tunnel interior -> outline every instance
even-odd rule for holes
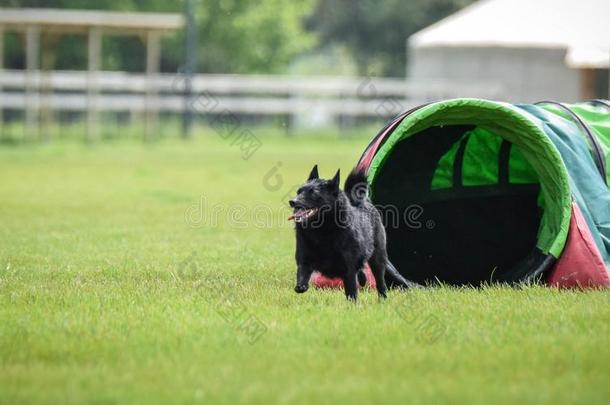
[[[372,184],[372,197],[382,216],[387,234],[388,253],[391,261],[404,276],[411,280],[426,284],[440,282],[452,285],[477,285],[498,280],[507,280],[519,265],[529,260],[535,253],[543,206],[538,176],[516,146],[489,130],[472,125],[447,125],[430,127],[397,142],[387,155]]]

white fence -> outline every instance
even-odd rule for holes
[[[132,74],[121,72],[76,72],[70,71],[32,72],[5,70],[0,72],[0,108],[26,111],[30,127],[38,126],[41,116],[49,116],[48,111],[79,111],[88,113],[91,132],[95,133],[96,115],[100,111],[145,113],[148,128],[153,129],[158,112],[182,113],[189,109],[198,114],[221,114],[225,113],[267,115],[279,114],[302,115],[317,111],[331,118],[338,116],[374,116],[389,117],[415,105],[439,99],[458,97],[502,98],[505,89],[495,83],[458,83],[439,80],[422,83],[415,83],[400,79],[364,77],[309,77],[254,75],[195,75],[191,82],[192,94],[185,97],[185,86],[186,76],[179,74],[161,74],[151,77],[144,74]]]

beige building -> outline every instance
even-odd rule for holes
[[[504,100],[515,102],[532,102],[544,99],[554,99],[569,102],[583,99],[608,98],[610,55],[610,0],[482,0],[412,35],[408,40],[408,78],[417,82],[442,81],[474,83],[478,81],[500,86]]]

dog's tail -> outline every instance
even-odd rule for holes
[[[388,259],[386,263],[385,281],[389,288],[402,288],[406,289],[411,288],[418,288],[423,287],[419,284],[408,280],[403,277]]]
[[[349,200],[353,206],[357,206],[361,205],[364,200],[368,197],[368,192],[369,190],[366,173],[362,169],[354,168],[350,173],[346,179],[344,186],[344,190]]]

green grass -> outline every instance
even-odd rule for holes
[[[184,143],[174,140],[147,143],[124,141],[89,146],[61,140],[50,144],[0,148],[0,402],[109,402],[304,403],[327,402],[424,403],[431,402],[505,403],[519,401],[557,403],[607,403],[610,396],[610,294],[600,291],[561,291],[539,287],[467,289],[437,288],[407,293],[391,292],[388,301],[379,303],[374,292],[364,292],[358,305],[348,304],[340,291],[310,291],[302,296],[294,293],[293,233],[283,208],[283,195],[304,178],[313,163],[320,163],[321,175],[330,176],[338,166],[346,174],[368,140],[363,137],[344,139],[262,137],[263,145],[251,159],[243,161],[238,148],[214,135]],[[185,221],[185,215],[203,196],[207,206],[241,213],[233,224],[222,214],[216,224]],[[281,187],[274,191],[262,179],[280,161]],[[254,226],[253,212],[264,212],[261,203],[272,210],[269,226]]]

